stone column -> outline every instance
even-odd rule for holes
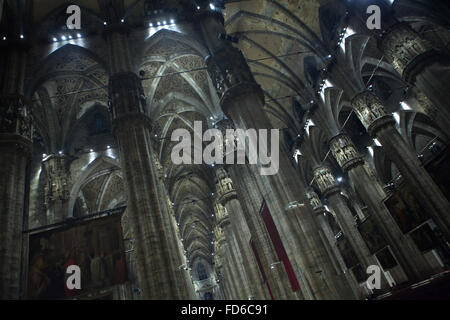
[[[216,202],[215,207],[215,214],[217,222],[217,225],[221,230],[222,228],[226,241],[224,245],[229,253],[229,258],[230,266],[233,270],[233,280],[236,280],[236,285],[238,290],[238,294],[241,299],[248,299],[249,296],[251,296],[251,291],[247,277],[243,266],[241,252],[237,246],[236,247],[235,238],[236,236],[231,225],[229,215],[226,209],[220,202]]]
[[[279,260],[278,259],[272,243],[259,213],[262,201],[262,193],[252,173],[248,167],[244,165],[229,165],[227,169],[231,177],[235,187],[242,206],[244,217],[250,231],[251,236],[260,256],[261,263],[273,296],[275,300],[299,299],[292,291],[285,270],[279,267],[274,268],[270,267]]]
[[[330,250],[330,255],[335,261],[335,267],[339,270],[338,274],[342,279],[342,281],[347,281],[349,284],[356,299],[362,297],[361,291],[358,286],[358,283],[351,271],[350,273],[346,266],[341,254],[336,244],[336,239],[334,234],[327,220],[327,214],[329,214],[322,203],[318,196],[316,192],[312,188],[307,191],[307,197],[316,215],[319,224],[321,228],[321,235],[323,235],[323,240],[328,242]]]
[[[216,272],[217,271],[222,282],[222,285],[225,290],[226,295],[226,299],[239,299],[237,291],[232,278],[229,271],[229,260],[225,260],[227,253],[227,245],[224,231],[217,225],[214,230],[215,234],[215,239],[214,243],[215,251],[215,255],[214,259]]]
[[[47,224],[57,223],[62,221],[66,218],[68,202],[70,197],[70,158],[64,155],[51,155],[44,159],[43,163],[46,173],[45,195],[44,206],[46,211],[47,221],[46,219]]]
[[[387,114],[381,101],[377,96],[367,90],[356,95],[352,101],[352,105],[358,117],[371,136],[378,139],[381,143],[386,154],[395,164],[406,182],[413,187],[416,196],[426,209],[428,214],[433,220],[445,236],[447,240],[450,239],[449,227],[450,223],[450,207],[448,201],[441,191],[421,164],[416,154],[401,136],[395,126],[395,121],[392,116]]]
[[[334,280],[335,270],[317,231],[317,226],[312,216],[312,210],[308,204],[303,208],[297,208],[293,214],[286,214],[285,210],[289,203],[297,201],[306,203],[304,193],[299,187],[300,176],[293,167],[289,157],[279,145],[279,140],[272,144],[272,132],[269,132],[266,138],[269,142],[263,141],[269,151],[277,147],[280,153],[278,174],[270,175],[260,175],[261,163],[249,166],[262,190],[266,202],[299,282],[304,282],[301,286],[302,295],[310,299],[336,299],[343,296],[347,293],[337,291],[339,286]],[[208,71],[219,96],[222,109],[227,116],[232,119],[236,127],[240,129],[262,129],[270,131],[273,127],[264,111],[264,95],[262,89],[255,81],[242,53],[228,42],[219,39],[219,33],[226,34],[223,24],[223,17],[216,12],[204,11],[196,17],[205,42],[211,54],[206,60]],[[300,226],[296,222],[300,218]],[[257,141],[251,141],[255,146]]]
[[[8,43],[8,47],[2,47],[5,53],[6,61],[4,62],[5,68],[3,72],[3,86],[0,90],[0,299],[18,299],[20,294],[20,278],[22,243],[22,235],[24,219],[28,217],[29,213],[25,212],[27,195],[25,193],[27,181],[26,176],[27,168],[30,162],[32,146],[32,121],[28,102],[23,95],[23,85],[26,54],[24,49],[13,43]]]
[[[247,299],[262,299],[267,297],[263,282],[259,272],[257,263],[251,250],[249,242],[250,240],[248,227],[243,217],[242,208],[233,185],[231,178],[225,169],[219,166],[216,170],[216,190],[218,202],[223,205],[230,216],[231,226],[232,226],[234,238],[237,243],[237,247],[240,258],[242,264],[241,268],[246,276],[246,282],[248,283],[250,296]]]
[[[177,298],[176,278],[169,267],[173,258],[166,234],[163,209],[158,201],[157,172],[153,158],[152,140],[150,136],[151,128],[151,121],[147,114],[144,94],[140,79],[133,71],[129,47],[127,30],[123,25],[113,23],[105,29],[104,35],[108,44],[111,72],[109,84],[110,103],[113,121],[113,132],[119,147],[120,160],[125,182],[129,219],[136,243],[136,255],[137,273],[143,299],[172,299]]]
[[[320,166],[314,169],[314,181],[322,194],[328,199],[329,205],[334,211],[336,214],[336,219],[341,229],[345,236],[349,241],[354,250],[355,253],[364,270],[366,270],[369,265],[376,265],[378,264],[376,260],[370,252],[364,240],[356,227],[356,223],[351,211],[348,207],[342,196],[340,187],[330,169],[326,166]]]
[[[431,268],[410,237],[403,234],[394,219],[385,206],[383,200],[387,197],[381,185],[370,176],[366,170],[364,160],[358,152],[350,138],[344,134],[339,134],[330,140],[330,149],[337,162],[343,170],[347,172],[354,185],[357,192],[368,206],[375,223],[381,228],[383,235],[406,274],[410,281],[418,281],[422,280],[433,273]]]
[[[404,80],[418,88],[435,105],[439,113],[440,121],[447,125],[442,128],[445,129],[450,123],[450,102],[447,95],[450,85],[450,58],[447,54],[437,51],[428,41],[424,39],[417,33],[406,23],[398,23],[391,26],[383,35],[380,47],[387,59],[402,76]]]
[[[171,253],[172,259],[170,260],[171,264],[167,266],[168,270],[175,275],[177,286],[177,297],[180,299],[187,299],[193,297],[194,293],[189,273],[185,268],[181,268],[180,266],[186,264],[186,258],[183,252],[183,245],[179,235],[174,209],[166,188],[163,182],[164,180],[164,170],[156,154],[153,154],[153,160],[157,169],[157,177],[156,181],[160,204],[160,206],[163,210],[162,212],[163,220],[165,224],[164,229],[169,246],[169,250]]]

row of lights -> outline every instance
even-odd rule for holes
[[[75,38],[71,35],[65,36],[67,35],[62,35],[60,40],[59,41],[57,37],[53,37],[53,42],[62,41],[71,40]],[[82,35],[79,33],[77,33],[76,38],[82,38]]]
[[[173,24],[175,23],[175,19],[170,19],[168,23],[166,20],[156,22],[155,25],[158,26],[164,25]],[[66,41],[68,38],[70,41],[74,37],[70,35],[66,37],[64,34],[61,38],[61,41]],[[217,8],[213,5],[215,4],[210,3],[209,6],[211,10],[215,10]],[[54,36],[52,40],[55,42],[56,42],[59,40],[55,37]],[[7,39],[6,35],[2,37],[3,41],[6,41]],[[82,35],[78,33],[77,36],[77,38],[81,38],[83,36]],[[22,34],[18,37],[20,37],[20,39],[24,39],[24,35]],[[155,26],[154,25],[152,22],[148,25],[151,27]],[[199,6],[197,6],[197,10],[199,10],[202,8]],[[121,19],[121,23],[123,23],[126,21],[123,19]],[[107,22],[105,20],[104,25],[107,26]]]
[[[46,152],[45,154],[44,152],[42,155],[43,158],[46,158],[47,156]],[[63,155],[63,151],[59,151],[58,153],[59,155]],[[91,153],[95,151],[92,149],[89,150],[90,154]],[[112,147],[109,145],[108,144],[107,149],[109,149]]]
[[[22,33],[19,37],[20,39],[24,39],[24,35]],[[4,35],[2,38],[3,41],[6,41],[7,39],[6,35],[5,37]]]
[[[166,20],[161,21],[163,22],[159,21],[155,22],[157,23],[150,22],[152,23],[149,23],[150,28],[151,27],[165,25],[175,24],[175,18],[174,20],[173,18],[169,20],[169,22]]]

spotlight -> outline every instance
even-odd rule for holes
[[[173,20],[172,18],[170,21],[171,24],[174,24],[175,22],[174,18]]]
[[[121,19],[121,23],[124,23],[124,19]]]
[[[108,144],[107,149],[110,149],[110,146]]]
[[[4,41],[7,40],[6,36],[4,36],[3,39]]]
[[[24,37],[24,35],[22,33],[20,36],[20,39],[23,39]]]
[[[66,36],[63,35],[61,38],[64,42],[66,40]]]
[[[161,22],[158,21],[157,24],[159,27],[161,24]]]
[[[72,39],[72,37],[73,36],[69,35],[69,39]]]
[[[79,32],[77,35],[78,38],[81,38],[82,36]]]
[[[197,6],[197,10],[200,10],[200,6]]]
[[[150,23],[149,26],[152,27],[153,27],[153,23]]]
[[[163,24],[164,25],[168,24],[167,23],[164,19]]]
[[[63,154],[63,151],[60,151],[58,152],[60,156],[61,155]]]
[[[335,179],[339,182],[342,182],[343,178],[341,177],[337,177],[337,179]]]
[[[42,154],[43,159],[44,158],[48,155],[44,153],[45,154]]]
[[[107,24],[106,20],[103,24],[106,26]]]
[[[56,42],[57,40],[57,38],[53,37],[53,42]]]
[[[209,5],[212,10],[216,9],[215,8],[214,4],[210,3]]]

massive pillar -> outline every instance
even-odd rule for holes
[[[24,220],[27,216],[25,208],[27,194],[25,194],[27,180],[26,173],[31,155],[32,145],[32,124],[29,106],[23,94],[23,85],[26,54],[23,48],[13,43],[9,43],[7,47],[1,48],[6,59],[5,68],[2,72],[0,99],[0,299],[18,299],[20,288],[20,276],[22,244],[22,232]]]
[[[248,299],[252,295],[249,281],[248,281],[246,273],[244,269],[243,261],[240,250],[236,245],[235,238],[236,236],[231,225],[229,215],[226,208],[219,202],[215,204],[215,213],[217,221],[217,226],[223,231],[225,239],[226,239],[223,245],[228,253],[229,258],[227,262],[233,271],[233,279],[229,279],[234,282],[237,289],[237,294],[240,299]]]
[[[264,272],[267,291],[275,299],[285,300],[286,299],[299,299],[291,289],[285,270],[277,263],[279,259],[260,215],[261,204],[263,200],[262,193],[254,176],[249,168],[245,165],[231,165],[227,168],[233,181],[236,182],[233,186],[235,187],[243,209],[243,213],[251,235],[251,240],[260,260],[262,269],[260,273]],[[252,252],[253,256],[256,255]]]
[[[299,201],[305,203],[305,195],[299,187],[300,178],[290,161],[289,157],[279,145],[279,141],[271,142],[273,133],[269,132],[264,140],[268,139],[268,143],[262,141],[274,155],[280,148],[279,167],[278,172],[272,175],[261,175],[261,165],[251,165],[252,172],[263,191],[264,197],[293,268],[297,279],[301,284],[300,288],[304,296],[310,299],[335,299],[344,297],[347,293],[339,291],[335,271],[331,261],[317,232],[317,227],[312,216],[312,210],[308,204],[303,208],[297,208],[293,214],[286,214],[285,210],[289,203]],[[240,129],[261,129],[269,131],[273,128],[264,111],[264,95],[261,88],[255,81],[242,53],[228,42],[220,39],[219,34],[226,34],[223,24],[223,18],[218,12],[203,11],[197,17],[204,40],[211,54],[206,61],[209,73],[220,97],[222,109],[227,116],[232,119],[236,127]],[[250,139],[254,145],[257,145],[255,139]],[[300,225],[296,222],[300,219]]]
[[[378,139],[381,143],[386,154],[395,164],[406,182],[413,187],[416,196],[427,210],[427,213],[433,220],[447,239],[450,239],[449,229],[450,221],[450,207],[448,201],[422,165],[419,160],[416,154],[401,136],[395,126],[395,121],[392,116],[387,114],[381,101],[377,96],[367,90],[353,97],[352,105],[358,117],[371,136]]]
[[[239,299],[239,295],[234,282],[233,275],[234,274],[230,274],[230,261],[226,260],[227,252],[228,250],[224,231],[218,226],[216,226],[214,231],[215,235],[215,239],[214,244],[215,252],[214,261],[216,274],[218,275],[219,282],[220,287],[222,287],[225,294],[225,299]]]
[[[329,246],[328,247],[330,251],[329,253],[333,260],[335,267],[338,271],[338,273],[343,279],[343,281],[347,281],[352,289],[353,293],[356,298],[362,298],[362,291],[358,288],[358,283],[354,275],[350,272],[345,264],[344,260],[337,246],[335,235],[332,230],[327,220],[327,215],[330,214],[326,209],[322,203],[316,192],[312,188],[307,191],[307,197],[313,209],[319,224],[321,228],[321,235],[324,241],[328,242]]]
[[[448,98],[447,93],[450,88],[450,58],[447,54],[437,51],[428,41],[424,39],[417,33],[406,23],[398,23],[391,26],[383,35],[380,46],[383,53],[405,80],[418,88],[435,105],[438,110],[439,115],[438,122],[445,131],[450,124],[450,102]]]
[[[172,299],[177,298],[176,278],[170,270],[172,255],[166,234],[163,208],[158,200],[157,172],[153,158],[152,141],[150,137],[151,121],[147,113],[144,94],[140,80],[133,70],[128,41],[128,31],[123,25],[111,23],[105,30],[104,35],[108,44],[111,73],[109,85],[113,124],[113,132],[118,143],[120,160],[125,182],[130,223],[136,243],[136,259],[138,279],[144,299]]]
[[[262,299],[267,297],[266,291],[254,256],[251,251],[250,242],[250,234],[247,225],[243,216],[243,211],[232,182],[231,178],[224,168],[220,167],[216,169],[216,191],[218,200],[225,208],[229,215],[234,237],[237,245],[238,252],[241,258],[242,268],[246,276],[246,282],[248,282],[249,295],[248,299]]]
[[[363,158],[359,154],[350,138],[344,134],[340,134],[330,139],[330,149],[334,157],[342,169],[347,172],[354,185],[355,189],[362,199],[368,206],[375,223],[379,226],[386,241],[390,246],[394,254],[408,277],[409,281],[418,281],[432,274],[431,268],[410,237],[404,235],[382,201],[387,197],[381,185],[368,174]]]
[[[340,187],[330,169],[325,166],[320,166],[314,169],[314,180],[321,193],[327,198],[330,206],[336,214],[337,221],[341,229],[345,236],[349,241],[354,250],[356,255],[364,270],[366,270],[369,265],[377,265],[377,261],[370,252],[365,242],[357,228],[355,220],[351,212],[342,196]]]

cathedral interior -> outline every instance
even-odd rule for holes
[[[412,287],[448,284],[450,263],[450,98],[450,7],[447,1],[403,0],[76,0],[0,0],[0,299],[173,300],[347,300],[382,299],[408,294]],[[260,175],[261,162],[251,163],[247,149],[244,163],[173,163],[173,153],[179,141],[171,138],[179,128],[196,136],[195,123],[220,133],[236,129],[277,130],[280,139],[270,143],[272,152],[279,145],[279,170],[273,175]],[[70,267],[75,265],[81,285],[70,287]],[[373,18],[367,7],[376,6]],[[195,145],[186,154],[199,152]],[[378,275],[370,286],[369,276]],[[200,141],[202,149],[209,143]]]

